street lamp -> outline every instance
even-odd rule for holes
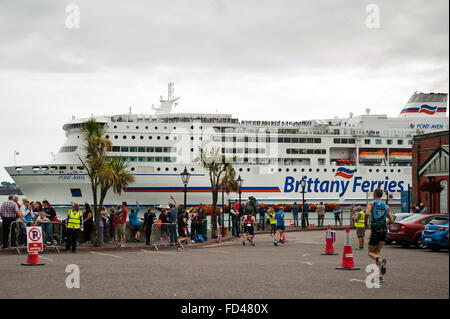
[[[305,192],[306,180],[304,176],[303,176],[300,183],[301,183],[302,189],[302,198],[303,202],[302,211],[302,228],[305,228],[306,221],[305,220]]]
[[[187,185],[191,174],[188,172],[186,167],[185,167],[183,172],[180,174],[182,179],[182,181],[184,185],[184,207],[186,210],[186,201],[188,189],[187,190]]]
[[[242,186],[243,180],[239,174],[237,181],[239,189],[239,210],[241,206],[241,200]]]

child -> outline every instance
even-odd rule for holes
[[[100,226],[99,224],[100,230],[100,244],[103,245],[104,243],[104,226],[107,219],[108,221],[106,210],[106,208],[104,207],[101,208],[100,217]]]

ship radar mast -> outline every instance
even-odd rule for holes
[[[156,115],[163,114],[171,113],[173,105],[180,97],[174,97],[174,83],[172,82],[168,84],[168,94],[167,99],[164,99],[162,95],[160,98],[160,103],[161,103],[159,107],[156,107],[152,105],[152,109],[156,111],[155,113]]]

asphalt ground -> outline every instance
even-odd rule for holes
[[[385,245],[381,255],[388,260],[385,282],[378,288],[366,288],[366,277],[371,274],[366,271],[366,266],[373,263],[367,255],[367,247],[362,251],[353,251],[355,264],[361,270],[336,270],[341,263],[346,231],[337,231],[334,247],[338,255],[332,256],[321,255],[325,248],[325,232],[297,232],[287,233],[288,243],[275,247],[269,234],[256,235],[255,246],[242,246],[242,239],[196,248],[187,248],[181,252],[174,250],[151,250],[144,246],[142,250],[86,251],[70,254],[44,253],[39,256],[44,266],[27,267],[19,265],[26,261],[26,255],[0,255],[0,295],[4,298],[122,298],[192,298],[255,299],[259,298],[282,299],[323,298],[389,299],[394,298],[449,299],[449,250],[438,252],[413,248],[406,249],[396,245]],[[66,267],[70,264],[78,265],[80,272],[80,288],[67,289],[66,284]],[[355,249],[357,241],[355,231],[351,231],[351,241]],[[370,233],[366,231],[366,243]]]

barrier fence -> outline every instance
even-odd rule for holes
[[[26,223],[22,221],[13,221],[10,226],[9,231],[8,249],[15,249],[20,255],[20,249],[27,249],[27,240],[26,227],[33,226],[40,226],[42,230],[43,239],[43,243],[45,247],[55,248],[59,253],[59,249],[63,244],[63,223],[59,222],[54,222],[40,223],[36,221],[32,221]]]

